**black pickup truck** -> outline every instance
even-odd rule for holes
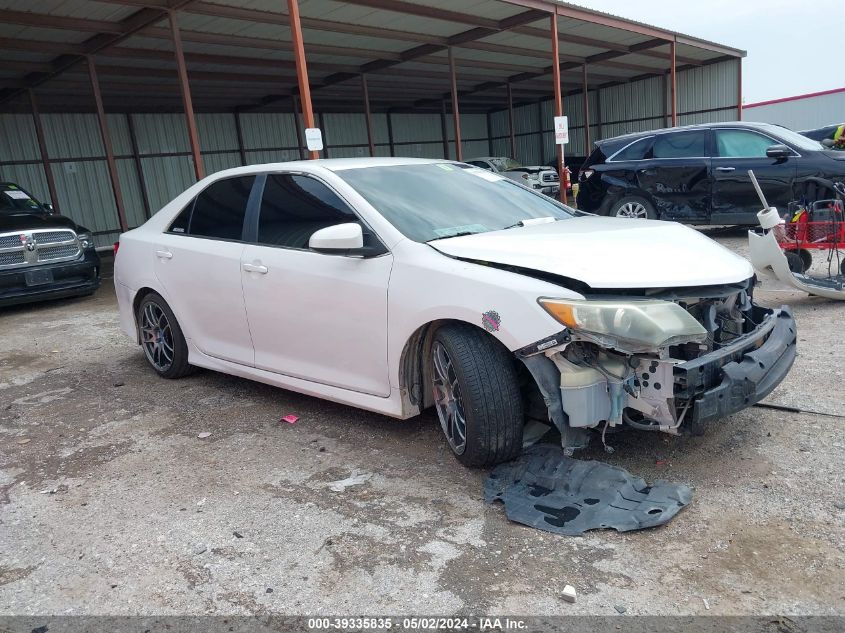
[[[30,194],[15,183],[0,182],[0,306],[50,299],[91,294],[100,286],[100,261],[95,249],[93,236],[89,230],[78,225],[69,218],[53,213],[50,205],[41,204]]]

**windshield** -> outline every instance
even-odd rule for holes
[[[511,158],[491,158],[490,161],[499,171],[507,171],[521,168],[522,166],[519,162]]]
[[[22,211],[45,211],[43,207],[30,194],[11,183],[0,183],[0,213],[12,213]]]
[[[517,225],[524,220],[539,218],[569,219],[575,211],[542,194],[535,193],[503,177],[481,169],[452,163],[421,164],[383,166],[340,170],[336,173],[348,183],[405,236],[419,242],[465,234],[499,230]]]
[[[787,128],[776,126],[771,126],[771,131],[785,141],[797,149],[801,149],[811,151],[817,151],[826,149],[819,142],[804,136]]]

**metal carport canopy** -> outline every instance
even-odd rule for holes
[[[505,108],[509,82],[517,103],[552,95],[549,15],[557,12],[562,86],[566,93],[582,92],[585,66],[589,89],[669,73],[674,46],[678,69],[744,56],[742,51],[576,6],[543,0],[347,0],[302,0],[298,3],[314,107],[322,111],[362,109],[360,75],[366,74],[372,111],[440,111],[450,88],[448,49],[453,51],[461,109],[467,113]],[[28,108],[25,90],[36,87],[40,110],[91,110],[92,102],[84,56],[95,55],[105,109],[109,111],[180,111],[184,108],[168,15],[174,10],[184,50],[194,109],[202,111],[290,108],[290,97],[299,94],[286,0],[27,0],[1,0],[0,5],[0,45],[5,59],[0,71],[0,109]]]
[[[0,0],[0,47],[6,60],[0,69],[0,111],[30,110],[34,116],[40,151],[52,200],[56,191],[38,111],[96,111],[121,230],[128,227],[106,112],[153,112],[184,111],[196,179],[206,175],[194,112],[244,112],[282,108],[302,112],[304,128],[316,127],[314,112],[365,111],[370,153],[373,149],[371,112],[446,112],[446,100],[450,99],[457,160],[462,160],[460,112],[487,112],[492,111],[553,95],[555,116],[563,113],[562,92],[583,93],[586,113],[589,90],[668,74],[672,125],[678,123],[676,70],[741,58],[745,52],[655,27],[553,0],[253,0],[232,3],[224,0],[41,0]],[[562,149],[557,146],[558,170],[563,173]],[[584,126],[585,142],[589,145],[589,120]],[[444,117],[444,151],[448,150]]]

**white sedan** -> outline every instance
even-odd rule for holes
[[[153,369],[165,378],[180,378],[199,366],[404,419],[435,406],[448,445],[463,464],[480,467],[511,459],[521,451],[525,422],[533,418],[556,428],[568,452],[585,446],[593,431],[622,426],[675,433],[683,427],[691,430],[757,402],[781,382],[795,357],[795,325],[788,309],[769,310],[752,303],[753,272],[748,262],[691,229],[678,224],[585,216],[504,177],[461,163],[438,160],[379,158],[309,161],[249,166],[218,172],[191,186],[142,226],[121,236],[115,263],[115,280],[122,330],[141,347]]]

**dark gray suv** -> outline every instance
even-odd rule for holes
[[[724,122],[664,129],[627,135],[598,141],[579,173],[578,208],[587,212],[623,217],[663,219],[693,224],[755,224],[760,203],[749,179],[748,170],[754,171],[770,204],[785,210],[790,201],[804,199],[808,202],[833,196],[823,181],[845,180],[845,153],[828,150],[818,142],[782,127],[768,124],[745,122]]]

